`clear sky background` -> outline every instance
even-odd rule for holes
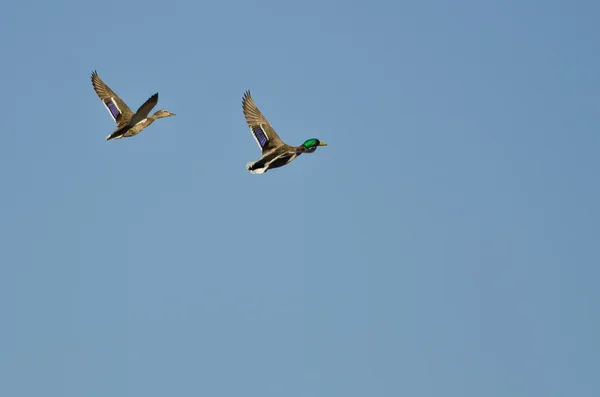
[[[600,4],[596,1],[300,1],[22,1],[5,3],[0,14],[1,56],[0,235],[0,396],[36,396],[279,396],[583,397],[600,395],[599,212]],[[263,175],[250,175],[244,164],[261,156],[241,113],[241,96],[247,88],[285,142],[296,145],[315,136],[330,145]],[[178,115],[157,122],[134,138],[105,142],[116,126],[92,89],[90,74],[93,70],[134,109],[158,91],[159,106]]]

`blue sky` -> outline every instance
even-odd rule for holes
[[[600,392],[598,229],[600,214],[598,109],[600,105],[599,3],[591,1],[478,1],[362,2],[306,1],[294,4],[279,1],[135,2],[11,2],[0,15],[0,32],[3,36],[1,149],[0,249],[0,395],[11,396],[374,396],[597,396]],[[241,113],[241,96],[247,88],[285,142],[296,145],[315,136],[330,145],[265,175],[250,175],[244,164],[261,156]],[[105,142],[115,125],[92,89],[90,74],[93,70],[134,109],[156,91],[160,94],[158,107],[178,114],[158,121],[137,137]]]

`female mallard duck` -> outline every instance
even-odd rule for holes
[[[116,123],[118,128],[111,134],[106,137],[106,140],[119,139],[121,138],[135,136],[151,124],[157,119],[176,115],[165,110],[160,110],[148,117],[149,112],[155,107],[158,101],[158,92],[152,96],[139,108],[135,114],[132,111],[116,93],[109,88],[99,77],[95,70],[91,76],[93,86],[95,91]]]
[[[242,100],[242,107],[245,118],[256,141],[262,151],[262,156],[260,160],[253,162],[248,162],[246,167],[252,174],[261,174],[271,169],[280,167],[289,163],[303,153],[312,153],[316,150],[318,146],[327,146],[326,144],[314,138],[308,140],[298,147],[288,145],[283,142],[267,120],[258,109],[250,95],[250,91],[246,91]]]

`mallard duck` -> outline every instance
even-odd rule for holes
[[[261,174],[266,172],[270,169],[278,168],[287,164],[303,153],[312,153],[316,150],[318,146],[326,146],[328,145],[315,138],[308,139],[301,146],[291,146],[284,143],[267,120],[262,114],[254,102],[249,91],[245,91],[242,101],[242,107],[244,115],[251,132],[262,151],[262,156],[260,160],[253,162],[247,162],[246,167],[252,174]]]
[[[110,89],[99,77],[95,70],[91,76],[92,83],[95,91],[118,126],[115,131],[106,137],[106,140],[119,139],[121,138],[135,136],[159,118],[174,116],[176,115],[166,110],[159,110],[152,115],[148,116],[149,112],[155,107],[158,101],[158,92],[153,95],[134,113],[115,92]]]

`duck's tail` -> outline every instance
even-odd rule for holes
[[[247,170],[248,170],[253,174],[261,174],[267,171],[267,170],[264,166],[264,164],[262,164],[257,167],[254,166],[260,161],[255,161],[257,162],[248,162],[246,165]]]

